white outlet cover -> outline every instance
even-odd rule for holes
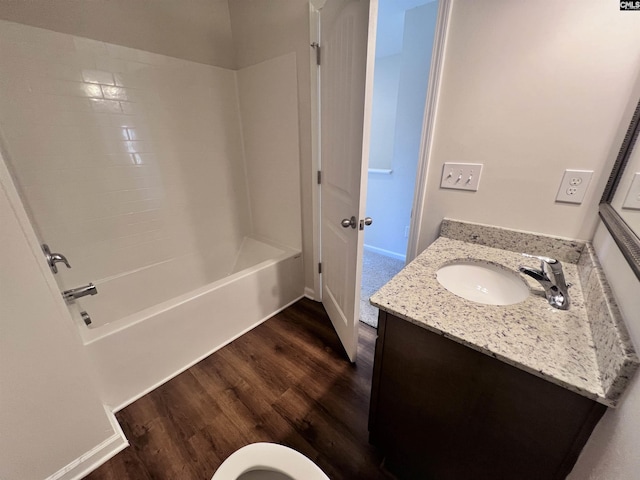
[[[623,203],[622,207],[626,209],[640,210],[640,172],[634,173],[634,176],[631,185]]]
[[[593,174],[593,170],[571,170],[567,169],[564,173],[556,198],[557,202],[580,204],[582,203]]]
[[[441,188],[454,189],[472,191],[477,191],[479,187],[480,176],[482,171],[483,164],[463,163],[454,163],[448,162],[443,165],[441,184]]]

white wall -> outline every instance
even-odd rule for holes
[[[296,66],[296,54],[292,52],[237,71],[248,188],[254,234],[297,249],[302,247],[301,231],[300,186],[300,162]]]
[[[193,61],[228,68],[236,68],[228,4],[227,0],[189,0],[187,9],[184,2],[170,0],[158,1],[136,0],[81,1],[75,0],[31,0],[27,1],[0,1],[0,18],[11,21],[51,30]]]
[[[62,268],[58,277],[67,289],[172,259],[193,256],[210,260],[193,262],[196,276],[211,281],[230,272],[242,238],[251,231],[243,158],[241,130],[235,71],[228,70],[0,20],[0,54],[4,68],[0,73],[0,130],[7,155],[43,241],[68,257],[73,269]]]
[[[312,170],[311,149],[311,103],[310,80],[310,58],[309,5],[307,0],[234,0],[229,2],[232,30],[236,54],[237,67],[241,69],[271,59],[290,53],[295,52],[296,58],[299,134],[299,144],[303,253],[305,269],[305,285],[313,291],[315,266],[313,260],[313,216],[312,193],[315,187],[315,174]]]
[[[379,58],[375,61],[372,109],[370,151],[369,160],[369,169],[391,169],[393,165],[393,156],[397,109],[402,55],[398,54]]]
[[[395,113],[395,127],[384,132],[374,132],[372,126],[371,159],[376,153],[376,142],[380,142],[377,136],[390,136],[392,140],[392,173],[388,175],[370,172],[368,176],[367,215],[373,218],[374,222],[365,232],[365,245],[382,253],[386,253],[398,258],[405,258],[408,238],[404,234],[411,220],[417,164],[418,162],[433,40],[438,8],[437,1],[407,11],[404,23],[404,40],[399,69],[399,78],[397,92],[397,108],[395,112],[383,112],[382,116],[390,116]],[[378,78],[377,69],[379,64],[384,68],[388,67],[385,62],[376,62],[376,82]],[[374,104],[373,122],[378,118]],[[374,84],[374,94],[378,86]]]
[[[126,446],[126,442],[115,423],[105,412],[92,383],[85,355],[44,259],[39,253],[39,246],[23,210],[19,209],[19,200],[8,173],[0,158],[0,242],[2,249],[0,261],[0,378],[0,478],[29,480],[46,478],[60,471],[60,478],[69,478],[62,470],[69,465],[70,474],[77,475],[93,463],[105,459]],[[74,466],[75,461],[93,450],[94,455]]]
[[[594,431],[583,451],[574,469],[568,478],[572,480],[593,480],[632,479],[637,478],[640,467],[640,456],[637,451],[640,440],[640,376],[636,374],[632,380],[618,408],[608,410]],[[600,223],[593,241],[596,252],[611,286],[636,350],[640,344],[640,319],[637,314],[640,310],[640,283],[629,266],[604,225]]]
[[[423,227],[419,237],[419,250],[426,248],[437,235],[440,222],[444,216],[465,220],[574,238],[591,239],[597,220],[597,205],[619,145],[615,140],[622,125],[629,122],[622,115],[640,67],[640,18],[619,10],[619,3],[613,0],[515,2],[507,0],[454,0],[448,33],[442,82],[424,204]],[[439,189],[443,163],[448,161],[484,163],[479,192],[475,193]],[[578,206],[553,202],[565,168],[593,169],[595,173],[583,204]]]

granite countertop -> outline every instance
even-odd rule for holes
[[[523,275],[522,279],[530,286],[531,294],[523,302],[511,305],[498,306],[481,304],[464,299],[446,290],[436,279],[436,271],[442,266],[457,260],[489,262],[517,271],[520,265],[539,268],[539,260],[524,257],[518,252],[442,236],[370,298],[370,302],[378,308],[421,327],[432,331],[608,406],[615,406],[628,380],[637,366],[637,359],[631,345],[630,354],[635,366],[629,371],[622,369],[626,380],[620,381],[621,361],[610,361],[611,352],[603,361],[598,342],[594,340],[582,290],[578,259],[584,244],[575,252],[568,250],[570,258],[554,255],[562,260],[566,279],[572,286],[570,290],[571,306],[569,310],[561,310],[551,307],[545,298],[543,289],[535,280]],[[608,361],[616,371],[610,375],[602,375],[603,366]],[[542,253],[525,249],[529,253]]]

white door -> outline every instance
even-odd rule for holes
[[[370,96],[370,84],[367,73],[370,0],[327,0],[320,12],[320,37],[321,55],[320,78],[320,163],[322,172],[321,193],[321,227],[322,301],[329,316],[351,361],[356,359],[358,334],[359,298],[362,264],[364,211],[366,194],[366,172],[368,151],[363,152],[363,145],[368,146],[368,129],[365,125],[365,105],[370,105],[372,100],[365,102],[365,91]],[[375,33],[375,15],[372,28]],[[372,7],[378,5],[372,0]]]

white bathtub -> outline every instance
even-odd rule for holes
[[[176,293],[208,275],[196,275],[192,268],[196,263],[190,264],[194,259],[182,259],[174,263],[168,262],[96,283],[98,295],[77,300],[70,307],[96,375],[96,383],[102,399],[113,411],[117,411],[191,366],[262,322],[303,296],[303,274],[301,252],[246,237],[234,260],[230,274],[221,279],[178,295]],[[83,310],[88,311],[92,321],[91,326],[86,326],[80,315]]]

